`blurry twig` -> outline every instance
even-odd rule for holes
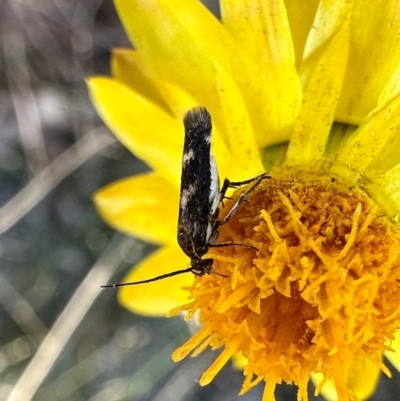
[[[0,271],[0,304],[27,334],[35,341],[40,341],[47,332],[47,328],[41,320],[34,309],[25,298],[8,280]]]
[[[191,393],[195,388],[199,387],[197,380],[215,357],[212,352],[207,352],[197,357],[196,363],[189,361],[182,363],[180,367],[174,374],[162,387],[158,389],[157,395],[153,399],[153,401],[178,401],[188,399],[187,395]]]
[[[53,189],[60,181],[66,177],[88,159],[104,148],[117,141],[110,135],[105,133],[105,129],[101,127],[85,135],[56,159],[34,178],[16,195],[0,209],[0,234],[2,234],[16,223]]]
[[[4,34],[3,38],[4,53],[8,56],[4,58],[6,66],[6,75],[14,108],[22,145],[27,162],[29,174],[37,175],[48,163],[48,159],[41,124],[39,113],[34,93],[32,87],[25,47],[25,37],[22,29],[15,29],[15,26],[6,23],[3,32],[6,30],[13,34]]]
[[[35,355],[8,396],[6,401],[30,401],[49,372],[69,340],[77,328],[96,299],[103,290],[99,287],[107,282],[111,276],[118,267],[122,259],[121,252],[133,244],[135,240],[131,238],[121,238],[120,234],[116,234],[98,261],[92,268],[90,272],[79,286],[70,300],[39,347]]]

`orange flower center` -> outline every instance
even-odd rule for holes
[[[259,250],[239,245],[212,249],[208,256],[214,258],[214,274],[196,278],[192,291],[193,302],[178,309],[188,311],[188,318],[198,311],[202,325],[198,332],[174,353],[173,360],[179,360],[191,353],[196,355],[209,346],[213,348],[223,347],[223,351],[199,380],[202,385],[208,384],[233,355],[240,353],[248,360],[244,370],[245,378],[242,394],[261,381],[266,381],[263,401],[274,400],[275,385],[283,381],[299,386],[298,400],[307,400],[307,385],[311,372],[321,372],[326,379],[333,379],[340,401],[348,400],[351,395],[346,383],[351,363],[357,360],[369,360],[387,373],[381,361],[395,330],[400,324],[400,237],[397,229],[370,198],[364,192],[335,183],[318,180],[306,183],[271,179],[264,181],[252,192],[227,224],[221,226],[218,242],[233,241],[252,245]],[[226,201],[221,214],[226,214],[244,189],[235,192],[232,200]]]

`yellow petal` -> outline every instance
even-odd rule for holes
[[[359,0],[354,2],[351,20],[351,29],[350,48],[348,66],[344,82],[343,91],[338,107],[337,116],[340,121],[358,123],[376,107],[381,93],[398,65],[400,57],[399,39],[400,35],[400,2],[396,0],[388,0],[384,2]]]
[[[375,390],[380,374],[380,369],[367,359],[362,361],[354,361],[351,366],[346,383],[348,387],[359,399],[364,400],[368,398]],[[337,401],[337,395],[334,384],[332,380],[328,380],[322,387],[321,394],[329,401]],[[323,377],[321,374],[312,374],[312,378],[315,384],[318,385],[322,381]]]
[[[224,24],[237,43],[240,53],[241,62],[237,63],[239,67],[252,68],[241,73],[248,77],[254,77],[248,81],[255,81],[258,87],[254,92],[263,95],[263,105],[261,110],[254,101],[254,97],[247,93],[245,97],[252,120],[256,122],[262,120],[262,125],[254,124],[256,136],[261,147],[272,143],[272,137],[275,143],[288,139],[301,101],[301,89],[295,65],[295,57],[289,24],[283,0],[263,1],[246,0],[248,1],[222,0],[221,5],[222,16]],[[249,66],[243,64],[243,60],[252,60]]]
[[[216,90],[216,78],[212,58],[229,71],[230,55],[228,43],[229,39],[220,23],[200,2],[193,0],[149,0],[143,1],[121,0],[115,0],[116,7],[122,22],[135,47],[141,54],[150,74],[154,79],[185,89],[199,104],[207,107],[220,127],[224,126],[223,119],[219,120],[219,103]]]
[[[244,357],[242,353],[240,352],[235,354],[234,354],[232,358],[232,363],[234,368],[239,370],[240,369],[244,369],[245,367],[248,363],[248,359]]]
[[[371,181],[368,186],[368,190],[379,205],[383,207],[387,215],[391,217],[394,221],[398,222],[400,214],[400,163],[388,171],[383,175],[380,174]]]
[[[366,399],[374,392],[378,382],[380,375],[381,371],[378,367],[368,360],[361,362],[354,361],[353,363],[347,380],[347,384],[350,390],[351,390],[361,399]]]
[[[393,341],[389,344],[390,346],[393,350],[393,352],[386,352],[385,355],[394,367],[399,371],[400,371],[400,331],[395,332],[395,340]]]
[[[175,117],[182,120],[185,113],[191,108],[198,106],[198,102],[188,93],[181,88],[150,76],[150,72],[140,52],[127,49],[118,49],[113,51],[112,62],[112,74],[117,80],[124,83],[150,100],[171,113]]]
[[[178,197],[178,191],[172,186],[161,176],[155,173],[151,174],[139,175],[115,182],[103,188],[95,193],[94,198],[98,212],[107,223],[119,230],[153,243],[168,244],[177,245],[176,236],[179,200]]]
[[[226,126],[229,133],[228,139],[231,156],[234,161],[231,173],[235,180],[242,180],[250,178],[263,172],[263,168],[260,155],[255,138],[253,128],[250,123],[248,115],[240,93],[235,83],[227,73],[216,64],[214,64],[219,78],[219,94],[221,101],[221,113],[225,116]]]
[[[383,107],[390,101],[400,94],[400,62],[390,78],[387,84],[383,90],[378,100],[378,108]]]
[[[160,80],[184,89],[200,104],[206,106],[214,117],[215,121],[221,132],[226,132],[225,121],[219,114],[220,106],[218,94],[218,77],[216,73],[215,64],[234,78],[243,95],[246,106],[257,136],[259,147],[287,140],[294,113],[291,109],[292,117],[282,116],[277,108],[277,117],[272,113],[265,111],[268,88],[259,85],[259,79],[266,72],[248,57],[242,57],[238,63],[237,58],[243,49],[230,38],[222,25],[200,2],[192,0],[154,0],[143,2],[124,0],[116,0],[115,4],[122,21],[134,45],[143,56],[154,80]],[[291,87],[292,81],[284,83]],[[281,89],[280,96],[286,92]],[[247,77],[259,77],[251,80]],[[284,101],[281,106],[286,108]]]
[[[301,65],[301,78],[302,82],[306,82],[308,80],[307,76],[315,69],[315,66],[318,62],[318,54],[324,51],[324,48],[332,39],[343,26],[348,19],[352,9],[352,2],[345,0],[321,0],[314,18],[304,50],[303,61],[306,65]]]
[[[87,80],[91,96],[98,112],[105,122],[124,145],[136,155],[145,161],[155,170],[177,188],[179,188],[179,180],[181,168],[181,162],[183,143],[183,124],[175,120],[162,109],[125,85],[118,81],[102,77],[94,77]]]
[[[400,162],[400,154],[398,151],[400,144],[400,95],[380,109],[371,114],[359,128],[351,138],[344,148],[338,153],[337,162],[349,165],[360,171],[373,170],[387,171]]]
[[[293,0],[285,0],[286,9],[290,26],[296,58],[296,63],[298,70],[302,61],[303,53],[306,41],[309,34],[312,30],[312,26],[320,0],[309,0],[305,1]]]
[[[170,84],[150,76],[150,72],[148,66],[143,60],[142,54],[138,51],[126,49],[118,49],[113,51],[112,60],[112,74],[117,80],[122,82],[141,94],[151,101],[169,112],[178,119],[182,120],[185,113],[190,109],[199,105],[197,101],[180,87]]]
[[[307,164],[320,157],[324,154],[328,140],[330,131],[334,118],[336,106],[339,98],[346,62],[347,47],[349,31],[348,23],[345,21],[340,30],[334,35],[329,43],[324,46],[318,61],[309,63],[315,67],[314,71],[302,75],[307,78],[305,85],[303,103],[297,120],[294,129],[294,133],[290,141],[287,157],[287,162],[291,164]],[[309,69],[308,60],[304,65],[305,70]],[[317,57],[318,52],[313,55]]]
[[[112,54],[111,67],[113,77],[131,87],[132,89],[141,94],[153,103],[166,110],[169,110],[167,104],[159,93],[159,91],[154,82],[149,75],[147,68],[139,52],[127,49],[115,49]]]
[[[190,273],[186,273],[150,283],[123,287],[119,291],[119,301],[124,307],[137,314],[148,316],[164,316],[172,309],[188,302],[189,291],[184,289],[192,285],[194,276]],[[133,268],[124,279],[123,282],[129,282],[143,280],[177,270],[183,269],[188,266],[188,259],[178,247],[165,247],[157,251]]]

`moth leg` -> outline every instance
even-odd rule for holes
[[[210,247],[216,248],[230,246],[243,246],[256,251],[258,251],[260,250],[256,247],[252,245],[247,243],[241,242],[227,241],[229,242],[225,242],[215,243],[209,244]]]
[[[243,202],[244,202],[247,195],[247,193],[244,193],[240,195],[238,199],[232,207],[227,214],[222,220],[218,220],[217,223],[217,225],[218,227],[228,222],[230,219],[239,208]]]
[[[256,185],[253,188],[257,185],[264,179],[268,178],[272,178],[271,177],[268,173],[264,173],[262,174],[247,180],[237,182],[233,182],[226,178],[225,179],[223,183],[222,187],[220,191],[220,201],[223,205],[223,200],[226,199],[230,199],[229,197],[225,196],[228,189],[231,188],[237,188],[244,185],[248,184],[252,182],[257,181]]]
[[[233,188],[237,188],[244,185],[248,184],[252,182],[257,181],[261,182],[264,179],[271,178],[271,177],[268,173],[264,173],[262,174],[257,176],[249,179],[247,180],[236,182],[232,182],[228,180],[227,181],[229,182],[229,186],[227,187]],[[224,184],[225,186],[225,181]]]
[[[220,203],[224,204],[223,203],[224,199],[229,199],[229,197],[225,196],[227,191],[230,187],[230,183],[229,179],[225,178],[221,189],[220,192]]]
[[[228,222],[230,219],[236,212],[249,194],[260,184],[262,180],[266,178],[270,178],[270,175],[269,177],[266,173],[251,179],[243,182],[244,183],[250,183],[256,181],[254,185],[245,192],[240,195],[238,199],[232,207],[224,218],[216,221],[216,227],[218,227]],[[224,184],[223,189],[225,185],[225,181]]]

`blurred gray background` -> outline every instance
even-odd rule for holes
[[[111,48],[131,46],[120,24],[111,0],[0,0],[0,336],[0,401],[87,401],[130,400],[134,401],[261,400],[262,387],[257,387],[243,397],[237,397],[242,381],[242,374],[228,365],[209,386],[202,388],[195,381],[216,355],[206,351],[202,356],[175,364],[170,357],[173,350],[187,339],[189,334],[185,323],[178,319],[155,319],[133,315],[117,304],[115,290],[101,290],[99,286],[108,282],[119,282],[132,265],[153,250],[153,246],[117,233],[108,227],[97,215],[91,197],[93,192],[107,183],[147,170],[147,166],[122,147],[104,126],[91,105],[84,82],[85,77],[92,74],[108,74]],[[393,371],[394,380],[382,379],[378,391],[371,400],[394,400],[400,396],[400,376]],[[277,400],[296,400],[296,387],[282,385],[277,392]],[[219,15],[217,3],[210,1],[207,6]]]

